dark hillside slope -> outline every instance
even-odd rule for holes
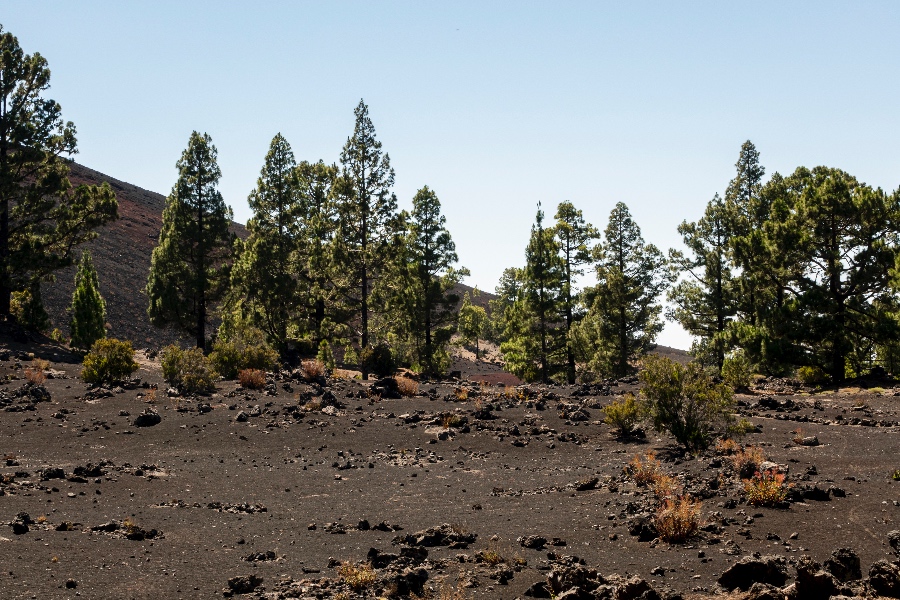
[[[143,292],[149,271],[151,253],[157,242],[161,227],[165,196],[113,178],[76,163],[70,163],[70,179],[73,185],[87,184],[94,185],[107,181],[115,191],[119,206],[119,220],[100,228],[98,238],[86,246],[91,252],[98,272],[101,292],[107,304],[108,334],[113,337],[131,340],[136,347],[159,347],[180,339],[177,331],[161,330],[151,325],[146,313],[147,301]],[[45,284],[42,289],[44,302],[53,324],[68,335],[69,317],[66,310],[70,304],[74,286],[74,266],[57,272],[57,282]],[[246,230],[243,225],[235,223],[234,230],[240,237],[246,237]]]

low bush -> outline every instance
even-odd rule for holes
[[[637,485],[642,486],[650,485],[662,474],[660,462],[655,456],[654,451],[648,451],[642,455],[640,454],[635,455],[625,468],[625,472],[631,477]]]
[[[644,360],[640,376],[643,386],[641,392],[646,400],[647,410],[657,431],[668,431],[682,446],[693,451],[706,449],[717,431],[725,431],[733,418],[733,391],[725,384],[714,384],[701,365],[693,362],[685,366],[659,355],[648,355]]]
[[[164,378],[171,384],[175,385],[184,392],[191,393],[208,393],[214,391],[218,374],[200,348],[193,348],[185,350],[173,344],[163,349],[160,356],[162,370]]]
[[[243,369],[238,374],[238,380],[241,386],[248,389],[261,389],[265,387],[266,381],[265,372],[259,369]]]
[[[686,541],[700,529],[700,514],[702,507],[702,502],[694,500],[688,496],[681,496],[676,498],[669,498],[664,500],[657,509],[654,520],[654,525],[661,539],[670,543],[680,543]]]
[[[266,343],[264,334],[258,329],[248,326],[244,326],[233,331],[226,337],[222,337],[214,343],[212,351],[209,356],[209,363],[215,371],[227,379],[235,379],[238,375],[239,371],[245,369],[257,369],[265,371],[272,371],[278,363],[278,353]]]
[[[26,380],[33,385],[41,385],[46,380],[46,376],[44,372],[49,366],[49,362],[43,359],[36,358],[32,360],[30,367],[26,368],[25,373]]]
[[[130,341],[121,341],[114,338],[104,338],[96,341],[93,345],[83,361],[82,379],[88,383],[114,382],[125,379],[137,370],[139,366],[134,359],[134,350]]]
[[[678,496],[682,493],[682,487],[676,478],[665,474],[660,473],[651,481],[650,486],[655,496],[659,501]]]
[[[819,385],[827,383],[830,379],[827,373],[821,368],[817,366],[804,366],[797,369],[796,375],[799,380],[805,384],[810,385]]]
[[[757,472],[760,467],[767,459],[761,448],[754,446],[748,446],[739,450],[731,456],[732,465],[741,478],[746,478]]]
[[[752,366],[750,361],[741,349],[730,354],[724,359],[721,374],[725,384],[736,390],[749,388],[752,376]]]
[[[395,381],[397,382],[398,390],[402,397],[412,397],[418,394],[419,385],[418,382],[407,377],[395,377]]]
[[[788,486],[785,485],[785,475],[774,469],[768,469],[761,473],[757,471],[752,478],[744,480],[744,485],[747,502],[752,505],[757,506],[774,506],[782,502],[786,499]]]
[[[320,360],[304,360],[301,364],[301,368],[303,372],[305,379],[309,380],[313,380],[325,375],[325,366]]]
[[[622,400],[614,401],[603,409],[605,415],[604,422],[614,427],[620,436],[626,437],[632,434],[637,426],[644,417],[644,409],[632,393],[626,393]]]
[[[386,344],[378,344],[374,346],[369,346],[360,351],[360,366],[366,371],[380,377],[385,377],[393,374],[397,366],[390,349]]]
[[[377,579],[377,574],[369,563],[357,565],[347,562],[343,562],[337,572],[344,582],[353,590],[357,592],[365,589],[374,584]]]

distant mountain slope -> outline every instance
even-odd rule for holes
[[[98,272],[101,292],[106,302],[109,336],[132,340],[136,347],[159,347],[183,338],[173,330],[161,330],[151,325],[146,313],[147,300],[143,292],[149,271],[151,254],[157,242],[162,223],[162,214],[165,204],[165,196],[110,177],[77,163],[70,163],[70,179],[73,185],[87,184],[94,185],[107,181],[115,191],[119,205],[119,219],[99,229],[99,237],[86,246],[91,252]],[[68,334],[69,317],[66,310],[70,304],[74,286],[74,266],[57,272],[56,282],[44,285],[42,289],[43,299],[54,326]],[[246,237],[247,233],[243,225],[235,223],[234,230],[240,237]]]

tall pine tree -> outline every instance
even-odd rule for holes
[[[468,272],[466,268],[456,269],[452,266],[458,261],[454,243],[445,225],[446,219],[441,213],[441,204],[436,194],[426,186],[417,192],[413,199],[413,207],[408,223],[408,241],[413,279],[415,287],[413,292],[416,317],[413,322],[421,324],[419,333],[425,340],[419,356],[419,363],[428,375],[439,375],[446,360],[440,360],[452,334],[451,326],[455,317],[454,309],[460,298],[452,290]]]
[[[355,125],[353,135],[347,140],[340,157],[342,169],[339,187],[339,228],[335,244],[336,276],[342,276],[341,286],[344,298],[358,320],[360,347],[364,351],[369,345],[370,296],[375,282],[390,258],[390,248],[400,230],[396,197],[390,190],[394,183],[394,174],[388,154],[383,154],[365,103],[361,100],[355,111]],[[368,369],[363,361],[362,374],[364,379],[368,379]]]
[[[0,28],[0,320],[10,315],[12,292],[22,292],[30,298],[35,312],[41,313],[39,281],[51,279],[53,271],[73,263],[77,246],[96,237],[95,228],[117,218],[117,204],[114,192],[105,182],[100,186],[71,186],[68,177],[69,170],[62,156],[76,153],[75,127],[72,122],[63,122],[59,103],[41,96],[49,88],[50,74],[47,62],[39,53],[25,55],[16,37]]]
[[[563,262],[564,274],[562,294],[563,310],[565,315],[566,337],[567,380],[569,384],[575,383],[576,370],[575,351],[569,335],[573,325],[582,315],[578,313],[578,294],[575,290],[575,279],[584,273],[582,266],[591,262],[591,242],[599,237],[599,232],[583,218],[582,211],[575,208],[571,202],[566,201],[559,204],[557,210],[555,232]]]
[[[296,317],[299,289],[297,271],[297,256],[304,202],[298,180],[295,160],[290,145],[281,134],[277,134],[272,141],[255,188],[247,199],[253,215],[246,225],[250,235],[244,243],[231,275],[232,287],[230,304],[249,317],[251,323],[263,331],[274,348],[283,354],[286,350],[290,322]]]
[[[188,146],[175,166],[179,172],[178,179],[167,199],[158,244],[153,250],[146,292],[149,299],[148,315],[154,325],[161,326],[172,324],[196,338],[197,348],[206,348],[206,328],[211,306],[222,297],[227,287],[234,235],[229,230],[233,213],[225,203],[217,187],[221,174],[216,160],[217,152],[208,134],[202,135],[195,131],[191,135]]]
[[[620,201],[612,211],[602,244],[595,250],[598,285],[585,291],[590,308],[584,319],[577,325],[573,336],[578,340],[583,360],[589,361],[589,367],[609,376],[622,377],[630,371],[630,362],[652,348],[657,334],[662,330],[661,309],[658,298],[673,279],[663,254],[653,245],[645,242],[626,205]]]
[[[105,325],[106,317],[106,309],[105,302],[100,293],[98,276],[93,264],[89,251],[84,251],[75,278],[75,288],[70,309],[70,324],[71,346],[78,349],[87,350],[98,340],[106,337]]]
[[[720,372],[724,361],[726,341],[726,329],[737,310],[736,284],[731,272],[729,257],[731,237],[727,208],[717,193],[708,204],[703,217],[696,222],[683,221],[678,230],[691,254],[687,256],[674,250],[670,254],[670,263],[687,277],[669,291],[668,298],[672,305],[667,316],[681,324],[688,333],[699,338],[691,352],[704,364],[714,365]]]
[[[526,264],[521,272],[522,282],[520,298],[516,300],[507,312],[505,341],[500,345],[508,367],[517,374],[526,378],[538,377],[545,384],[565,367],[565,324],[562,301],[564,280],[564,267],[554,229],[543,227],[544,213],[539,202],[535,221],[526,251]]]

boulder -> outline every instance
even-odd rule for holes
[[[871,587],[878,595],[890,598],[900,598],[900,568],[897,563],[893,563],[886,560],[881,560],[874,563],[870,569],[869,574],[869,583]]]
[[[748,591],[754,583],[765,583],[777,586],[783,586],[788,577],[785,558],[782,556],[770,555],[760,557],[746,556],[730,567],[719,577],[718,582],[725,589],[731,591],[737,589]]]
[[[842,582],[847,582],[862,579],[862,574],[859,556],[851,549],[847,548],[841,548],[833,552],[830,558],[825,561],[824,565],[824,569],[834,576],[837,581]]]
[[[807,556],[801,556],[796,567],[795,600],[816,600],[828,598],[838,593],[837,583],[831,574],[822,569],[820,565]]]

